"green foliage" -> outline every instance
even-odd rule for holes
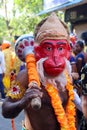
[[[33,32],[34,30],[35,25],[37,24],[40,19],[39,17],[36,17],[36,15],[42,8],[42,1],[40,0],[13,0],[14,3],[13,4],[12,12],[10,13],[12,13],[12,17],[9,17],[9,12],[8,7],[5,13],[6,17],[1,16],[3,17],[1,18],[0,19],[0,37],[3,37],[3,39],[10,39],[12,42],[14,35],[21,35],[21,34]],[[9,0],[5,0],[5,1],[0,2],[0,4],[5,10],[5,6],[3,6],[7,3],[5,2],[9,2]]]
[[[48,15],[49,14],[40,15],[42,16],[37,16],[38,13],[42,10],[43,10],[43,0],[13,0],[13,7],[11,11],[12,16],[10,18],[9,15],[8,7],[6,11],[5,9],[6,13],[5,11],[6,14],[4,14],[8,17],[0,17],[0,37],[8,40],[13,41],[14,36],[17,35],[19,36],[23,34],[31,33],[32,32],[33,34],[34,30],[34,29],[36,25],[40,20]],[[3,5],[7,3],[3,3],[4,1],[6,2],[8,2],[6,1],[10,2],[9,0],[2,0],[2,1],[2,5],[0,1],[0,5],[4,8],[5,6]],[[61,14],[60,14],[61,16],[63,15]]]
[[[5,38],[3,37],[6,36],[8,31],[6,25],[5,21],[3,17],[0,17],[0,39],[1,39]]]

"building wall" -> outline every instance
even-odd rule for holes
[[[86,31],[87,31],[87,23],[82,23],[84,24],[78,24],[74,26],[75,31],[79,39],[81,38],[81,34]]]

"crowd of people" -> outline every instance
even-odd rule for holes
[[[13,50],[10,45],[9,45],[0,51],[0,90],[2,99],[5,99],[2,105],[2,115],[6,118],[14,119],[23,109],[25,113],[25,118],[23,126],[23,130],[50,130],[48,129],[55,130],[86,130],[87,126],[87,117],[85,113],[87,112],[86,108],[84,106],[84,101],[86,101],[85,95],[87,95],[87,91],[84,87],[86,84],[86,78],[85,80],[86,71],[84,69],[86,70],[87,56],[87,52],[84,51],[85,43],[82,39],[74,38],[74,40],[70,39],[70,34],[66,25],[66,24],[61,21],[56,14],[57,13],[52,13],[51,15],[44,19],[39,23],[37,25],[34,31],[34,36],[32,37],[28,35],[23,35],[18,38],[15,45],[15,53]],[[9,82],[8,84],[6,81],[6,77]]]
[[[75,41],[74,45],[71,46],[72,50],[72,54],[70,60],[70,61],[72,68],[72,72],[73,82],[74,88],[77,92],[82,102],[82,92],[81,85],[82,85],[80,81],[81,81],[82,77],[82,69],[86,66],[87,60],[87,52],[85,52],[85,46],[86,46],[84,41],[82,39],[78,40],[79,39],[75,40]],[[79,120],[79,124],[82,126],[79,127],[84,127],[85,126],[85,128],[84,128],[85,130],[87,125],[84,117],[83,114],[83,112],[79,109],[77,109],[77,115]],[[86,73],[87,72],[84,72],[84,78]],[[80,103],[82,103],[81,101]],[[83,121],[83,124],[82,123]],[[83,125],[84,124],[84,126]]]

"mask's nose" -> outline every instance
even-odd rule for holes
[[[57,49],[55,49],[53,53],[53,59],[55,63],[56,64],[57,64],[60,58],[60,56]]]

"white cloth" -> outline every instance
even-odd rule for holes
[[[5,63],[4,54],[1,50],[0,53],[0,74],[6,73],[5,72]]]
[[[74,89],[74,98],[75,96],[74,102],[76,106],[77,109],[81,111],[82,111],[81,100],[79,96],[76,91],[76,89]]]

